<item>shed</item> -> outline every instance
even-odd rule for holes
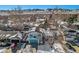
[[[27,40],[32,46],[32,47],[36,48],[35,47],[42,42],[42,34],[38,32],[32,31],[34,32],[30,32],[28,35]]]

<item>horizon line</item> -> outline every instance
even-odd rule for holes
[[[53,9],[51,10],[56,9],[62,9],[75,10],[79,9],[79,5],[0,5],[0,10],[13,10],[17,9],[15,10],[21,9],[22,10],[26,10],[31,9],[29,10],[36,9],[43,9],[44,10],[49,9]]]

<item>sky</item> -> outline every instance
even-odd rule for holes
[[[0,10],[11,10],[17,8],[18,6],[22,9],[42,9],[53,8],[51,9],[56,8],[71,9],[79,9],[79,5],[0,5]]]

